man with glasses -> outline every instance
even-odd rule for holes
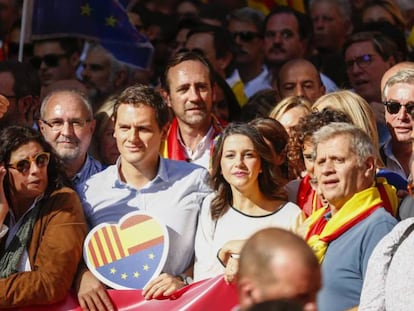
[[[266,66],[264,66],[263,37],[261,33],[262,29],[262,25],[265,17],[261,12],[252,8],[245,7],[231,12],[229,16],[228,29],[234,39],[237,49],[235,53],[235,63],[240,77],[244,85],[244,90],[245,94],[248,98],[258,91],[264,89],[270,89],[271,86],[267,78],[269,73]]]
[[[0,91],[1,99],[0,101],[4,115],[0,117],[0,128],[1,128],[11,125],[34,126],[35,119],[39,109],[40,81],[36,71],[27,63],[21,63],[14,60],[0,61]]]
[[[41,131],[46,140],[50,143],[56,152],[64,162],[66,173],[72,180],[75,186],[85,181],[92,175],[102,170],[103,165],[93,158],[87,153],[95,126],[95,121],[93,118],[92,108],[86,96],[80,92],[75,90],[58,90],[52,92],[44,98],[41,104],[39,126]]]
[[[414,102],[414,69],[407,69],[399,71],[394,75],[389,78],[385,84],[382,96],[385,109],[385,119],[391,135],[391,137],[384,146],[380,150],[385,164],[387,168],[398,173],[405,178],[408,178],[410,171],[409,161],[413,153],[413,145],[412,138],[413,134]]]
[[[30,62],[35,69],[37,69],[43,86],[47,86],[56,81],[66,79],[76,79],[76,70],[79,64],[81,49],[81,45],[79,40],[75,38],[55,38],[57,39],[38,40],[34,42],[33,56],[30,60]]]
[[[388,138],[389,134],[385,125],[384,114],[384,107],[381,100],[381,78],[386,71],[395,64],[395,58],[393,54],[396,50],[395,44],[383,34],[374,32],[361,32],[351,35],[344,44],[344,57],[350,84],[356,93],[365,99],[371,106],[376,117],[380,144],[384,144]]]

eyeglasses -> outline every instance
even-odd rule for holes
[[[66,120],[60,119],[56,119],[48,120],[41,119],[41,121],[51,128],[54,131],[58,131],[62,130],[63,127],[66,122],[73,128],[76,129],[80,129],[84,127],[87,123],[91,121],[90,119],[85,120],[79,119],[73,119],[65,121]]]
[[[30,62],[32,66],[36,69],[39,69],[43,61],[48,67],[56,67],[59,65],[59,61],[60,59],[68,56],[67,54],[48,54],[42,57],[36,56],[35,56],[30,59]]]
[[[233,32],[232,35],[235,41],[236,40],[238,36],[242,42],[251,42],[253,39],[263,37],[258,33],[250,31],[241,31],[239,32]]]
[[[50,158],[50,153],[46,152],[42,152],[37,154],[33,157],[26,158],[13,163],[8,164],[7,167],[15,169],[24,174],[30,170],[31,164],[32,163],[34,162],[38,168],[42,168],[47,166],[49,162]]]
[[[364,54],[366,55],[359,56],[345,62],[347,69],[349,69],[353,68],[354,64],[356,63],[358,67],[363,68],[364,68],[371,64],[374,55],[368,54]]]
[[[413,118],[414,118],[414,102],[409,102],[405,105],[401,105],[401,103],[396,101],[394,101],[388,100],[390,101],[385,101],[384,104],[385,105],[388,112],[388,113],[393,114],[398,114],[402,106],[404,106],[408,114]]]

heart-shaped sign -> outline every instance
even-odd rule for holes
[[[105,284],[115,289],[142,289],[153,278],[158,276],[164,266],[167,257],[169,245],[169,241],[167,228],[153,217],[142,212],[133,212],[127,214],[121,218],[118,224],[113,224],[103,223],[93,228],[86,237],[84,244],[84,259],[90,271],[101,281]]]

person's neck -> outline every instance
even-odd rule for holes
[[[14,198],[13,200],[12,207],[13,213],[15,217],[16,222],[22,217],[31,206],[33,204],[34,200],[35,199],[29,198],[31,199],[23,198],[25,199]]]
[[[247,191],[241,192],[236,189],[232,188],[233,207],[248,215],[257,216],[265,215],[275,211],[275,210],[279,208],[278,200],[273,200],[266,197],[258,188]],[[283,203],[280,200],[279,203]]]
[[[407,176],[410,174],[409,161],[414,150],[413,149],[413,144],[411,141],[405,142],[398,142],[394,140],[392,142],[392,151],[394,155],[402,167]]]
[[[240,64],[237,68],[240,77],[243,83],[247,83],[255,78],[261,73],[263,64],[261,61],[256,61],[256,62]]]
[[[69,162],[65,161],[64,162],[66,174],[68,175],[68,177],[72,179],[82,168],[86,161],[87,154],[86,156],[86,154],[82,157],[80,157],[74,160]]]
[[[195,150],[200,142],[203,138],[208,132],[211,126],[211,120],[207,123],[206,121],[202,124],[192,126],[182,122],[181,123],[178,119],[179,128],[178,126],[179,132],[179,134],[184,144],[193,151]]]
[[[137,189],[140,189],[145,186],[149,182],[154,179],[157,174],[159,166],[159,156],[150,163],[149,162],[137,164],[133,164],[126,161],[121,157],[119,172],[121,180],[129,185],[130,185]]]

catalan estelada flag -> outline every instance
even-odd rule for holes
[[[165,262],[168,251],[168,236],[167,229],[155,219],[148,215],[138,212],[125,215],[118,224],[102,224],[92,229],[85,240],[84,249],[84,257],[88,267],[95,276],[108,286],[118,289],[141,289],[154,277],[158,276],[162,269]]]

